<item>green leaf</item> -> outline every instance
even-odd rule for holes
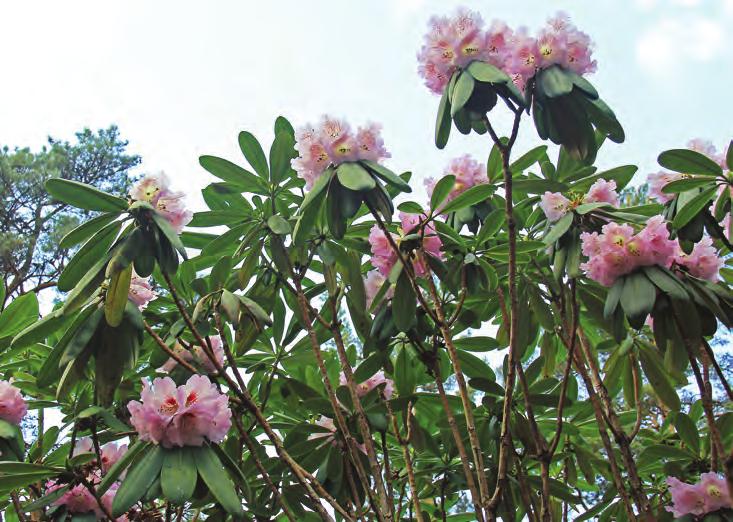
[[[160,230],[173,247],[179,252],[184,259],[188,258],[185,248],[182,243],[179,236],[168,221],[160,214],[157,213],[152,216],[155,223]]]
[[[440,100],[436,119],[435,132],[435,144],[438,149],[443,149],[446,145],[448,141],[452,125],[451,114],[451,107],[447,88],[445,88]]]
[[[704,209],[708,207],[717,190],[716,186],[711,186],[690,200],[680,209],[678,209],[674,218],[672,224],[675,229],[680,229],[688,223]]]
[[[470,378],[480,378],[484,379],[495,380],[495,373],[488,364],[478,357],[464,350],[457,350],[457,354],[460,364],[462,373]]]
[[[122,516],[126,511],[144,495],[159,475],[163,464],[164,456],[164,452],[162,448],[156,445],[140,459],[136,463],[129,471],[119,488],[114,498],[112,506],[112,514],[116,517]]]
[[[62,355],[59,362],[59,367],[65,366],[79,355],[87,345],[95,333],[104,313],[103,308],[96,308],[89,316],[87,320],[80,325],[73,334]]]
[[[442,210],[443,214],[448,214],[457,210],[485,201],[494,191],[494,187],[489,184],[480,184],[474,186],[462,193],[452,200],[448,202]]]
[[[194,455],[197,469],[199,474],[213,496],[221,505],[224,510],[236,517],[243,517],[244,514],[238,494],[236,492],[233,484],[226,473],[222,473],[223,466],[216,454],[210,446],[206,445],[199,447],[191,448]]]
[[[467,70],[475,80],[482,82],[495,84],[499,83],[504,84],[511,80],[509,76],[500,69],[488,63],[479,61],[474,61],[469,64]]]
[[[569,94],[573,88],[573,83],[568,75],[558,66],[551,66],[541,71],[537,76],[537,80],[546,96],[550,98],[555,98]]]
[[[84,241],[120,216],[120,212],[109,212],[100,215],[90,220],[86,221],[65,235],[59,243],[59,247],[63,249],[67,249],[76,245]]]
[[[88,184],[70,180],[58,178],[54,178],[46,181],[45,185],[46,189],[54,198],[78,208],[87,210],[107,212],[125,211],[129,208],[126,200],[106,193],[99,190]]]
[[[414,393],[417,381],[415,363],[409,348],[404,345],[398,353],[395,361],[394,374],[395,384],[399,397],[407,397]],[[371,377],[374,372],[368,376]]]
[[[133,266],[129,265],[125,269],[112,275],[106,295],[104,308],[105,318],[108,324],[113,327],[117,327],[121,324],[123,316],[128,299]]]
[[[269,178],[269,171],[266,157],[261,146],[256,138],[250,132],[242,131],[238,137],[240,148],[246,159],[258,175],[262,178],[266,180]]]
[[[361,160],[360,163],[366,167],[375,175],[386,183],[403,192],[408,193],[412,192],[412,189],[408,183],[403,179],[390,170],[378,163],[370,160]]]
[[[141,454],[152,445],[148,442],[145,442],[138,439],[128,449],[112,467],[105,474],[97,487],[97,490],[100,495],[103,495],[137,456]]]
[[[31,321],[29,316],[29,326],[19,332],[13,339],[11,343],[11,348],[21,348],[45,341],[46,338],[60,328],[68,319],[56,311],[50,313],[38,321]],[[0,329],[0,338],[4,336]],[[2,314],[0,314],[0,322],[2,322]]]
[[[51,504],[60,498],[68,491],[70,486],[66,485],[38,499],[23,506],[23,511],[27,513],[39,510]]]
[[[566,233],[571,226],[574,220],[574,212],[568,212],[556,222],[548,232],[543,239],[543,242],[548,245],[552,245]]]
[[[688,415],[680,411],[677,414],[674,422],[675,428],[680,438],[695,454],[699,454],[700,448],[700,438],[696,424]]]
[[[273,215],[268,218],[267,223],[268,227],[275,233],[279,235],[285,235],[291,233],[291,228],[289,223],[282,217],[278,215]]]
[[[714,161],[701,153],[687,149],[673,149],[661,153],[658,158],[658,163],[663,167],[673,171],[688,174],[694,174],[716,176],[722,176],[722,168]]]
[[[484,336],[470,336],[472,337],[457,338],[453,340],[454,346],[458,349],[474,352],[482,352],[494,350],[500,348],[500,344],[495,338]]]
[[[612,317],[619,303],[624,287],[625,277],[619,277],[608,291],[604,306],[604,316],[607,320]]]
[[[643,324],[647,316],[651,311],[655,303],[657,290],[650,280],[645,276],[643,272],[636,272],[626,276],[620,298],[621,305],[631,325],[635,328],[640,328]]]
[[[41,472],[17,473],[19,474],[6,475],[0,476],[0,491],[6,492],[15,489],[23,488],[36,482],[42,481],[59,473],[55,471],[39,471]]]
[[[430,205],[432,210],[438,209],[452,191],[455,184],[456,176],[449,174],[440,179],[436,184],[433,190],[430,201]]]
[[[726,164],[729,170],[733,171],[733,140],[731,140],[728,146],[726,156]]]
[[[546,156],[547,146],[545,145],[541,145],[530,150],[513,162],[510,166],[510,171],[515,174],[523,171],[537,162],[542,158]]]
[[[113,222],[103,228],[93,236],[85,243],[68,263],[59,277],[57,286],[59,290],[65,292],[69,291],[83,279],[106,253],[115,240],[119,231],[121,224],[120,222]]]
[[[181,505],[192,498],[195,489],[197,477],[197,468],[192,451],[190,447],[172,448],[164,451],[164,457],[160,476],[163,495],[174,504]]]
[[[674,411],[679,411],[680,407],[680,400],[669,380],[661,358],[655,348],[642,343],[639,347],[640,360],[643,371],[654,391],[664,405]]]
[[[392,311],[395,325],[401,332],[408,332],[415,322],[416,316],[416,297],[408,277],[404,270],[403,270],[398,279],[395,287],[394,296],[392,300]]]
[[[27,327],[38,321],[39,307],[37,298],[35,293],[30,292],[13,300],[0,314],[0,338],[13,336]]]
[[[294,135],[288,131],[283,132],[278,132],[271,146],[270,153],[270,176],[271,182],[277,184],[288,177],[288,174],[293,172],[291,165],[291,160],[298,156],[295,147]]]
[[[691,177],[670,182],[662,187],[662,193],[672,194],[703,187],[715,183],[715,181],[709,177]]]
[[[501,209],[495,209],[488,214],[485,219],[481,229],[476,237],[476,243],[479,247],[487,240],[495,236],[501,228],[505,222],[505,211]]]
[[[369,172],[357,162],[347,162],[339,165],[336,170],[339,182],[345,187],[351,190],[359,192],[373,190],[376,186],[376,182]]]
[[[204,155],[199,158],[200,165],[211,174],[225,181],[233,184],[237,186],[259,194],[267,195],[267,188],[265,183],[252,173],[241,167],[225,159],[214,156]]]
[[[454,117],[465,105],[473,93],[475,82],[473,76],[464,72],[458,78],[455,84],[451,100],[451,117]]]

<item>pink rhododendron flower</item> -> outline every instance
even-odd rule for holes
[[[79,514],[93,512],[98,520],[107,520],[104,512],[93,495],[85,485],[81,484],[77,484],[64,493],[61,497],[55,500],[51,505],[58,506],[65,506],[70,513]],[[111,512],[113,501],[119,487],[119,483],[114,482],[101,498],[102,503],[107,510]],[[46,494],[50,493],[64,486],[65,484],[52,481],[46,482]],[[101,481],[98,473],[87,475],[87,479],[96,485]],[[124,515],[115,519],[118,522],[125,522],[129,519]]]
[[[380,271],[383,276],[387,277],[391,271],[398,258],[392,249],[387,238],[376,225],[370,231],[369,239],[372,253],[371,264]],[[442,242],[436,232],[433,224],[428,224],[424,229],[422,248],[425,252],[435,257],[442,259],[443,255],[440,250]],[[408,234],[417,233],[417,228],[422,218],[418,215],[401,212],[400,217],[401,225],[400,236],[392,235],[395,241],[399,245],[401,238]],[[422,252],[415,251],[413,259],[413,266],[417,277],[425,277],[428,271]]]
[[[10,423],[19,425],[27,412],[27,405],[21,394],[19,389],[14,386],[8,381],[0,380],[0,418]]]
[[[547,191],[541,196],[540,207],[550,222],[556,222],[566,214],[570,209],[571,201],[560,193]]]
[[[384,145],[381,135],[381,126],[374,123],[369,123],[353,132],[347,122],[324,115],[317,126],[307,125],[299,129],[296,133],[296,146],[299,156],[291,162],[298,175],[306,181],[306,188],[310,189],[318,178],[329,166],[351,161],[366,160],[378,162],[391,156]]]
[[[590,188],[586,194],[583,201],[584,203],[603,202],[614,206],[618,206],[618,194],[616,191],[616,182],[612,180],[607,182],[605,179],[598,179]]]
[[[605,286],[611,286],[617,278],[631,272],[641,266],[657,265],[670,267],[678,247],[676,241],[670,239],[666,223],[661,216],[654,216],[648,220],[646,226],[635,235],[632,226],[625,224],[621,225],[611,222],[603,226],[601,234],[584,232],[581,236],[583,254],[588,257],[588,261],[580,266],[590,278]]]
[[[699,483],[693,485],[685,483],[674,477],[668,477],[667,482],[672,499],[674,505],[665,507],[667,511],[672,512],[675,517],[681,517],[689,514],[699,516],[725,508],[733,507],[727,482],[724,478],[713,472],[702,473]]]
[[[455,181],[454,186],[446,199],[446,203],[475,185],[488,183],[488,178],[486,172],[486,167],[474,159],[469,155],[464,155],[452,160],[445,169],[444,175],[451,175],[455,176]],[[429,198],[431,196],[437,183],[434,178],[426,178],[424,183]]]
[[[185,208],[184,199],[186,195],[182,192],[171,191],[168,177],[163,173],[146,176],[135,185],[130,193],[130,197],[137,201],[145,201],[149,203],[169,222],[176,232],[180,234],[185,226],[191,221],[193,213]]]
[[[141,398],[142,402],[132,401],[127,405],[131,415],[130,421],[142,440],[150,441],[168,448],[179,446],[200,446],[207,440],[214,442],[222,441],[231,426],[231,411],[228,406],[228,396],[219,392],[206,376],[192,375],[184,385],[176,387],[175,382],[168,377],[155,379],[152,384],[144,382]]]
[[[173,347],[173,351],[182,359],[187,362],[192,362],[199,366],[208,373],[213,374],[217,372],[216,366],[206,354],[203,348],[198,344],[193,347],[193,352],[186,349],[177,342]],[[222,340],[219,336],[208,336],[216,362],[223,367],[225,357]],[[159,370],[166,372],[171,372],[178,364],[176,360],[170,357]]]
[[[678,265],[685,267],[689,273],[695,277],[708,280],[714,282],[718,281],[720,268],[724,265],[724,259],[718,256],[717,252],[710,237],[704,236],[693,248],[691,254],[685,254],[679,247],[673,261]]]
[[[100,446],[100,450],[102,461],[102,472],[105,473],[126,453],[128,446],[124,444],[119,445],[113,441]],[[76,441],[72,455],[75,456],[84,453],[95,453],[93,442],[90,437],[83,437]]]
[[[384,393],[386,399],[390,400],[394,392],[394,382],[385,376],[383,371],[380,370],[364,382],[357,384],[357,393],[360,398],[366,395],[375,388],[381,384],[385,384]],[[339,379],[340,385],[345,386],[347,382],[345,374],[342,371]]]
[[[364,282],[366,295],[367,308],[371,308],[373,301],[386,279],[380,272],[379,270],[371,270],[367,275]],[[393,288],[390,286],[385,294],[385,298],[388,299],[392,297],[394,292]]]
[[[149,278],[143,278],[139,276],[133,271],[128,297],[140,310],[144,309],[148,303],[157,297],[157,293],[153,290]]]
[[[334,422],[331,418],[322,415],[316,420],[315,424],[326,430],[325,432],[320,432],[309,435],[308,440],[322,439],[326,442],[336,447],[337,443],[336,436],[337,428]],[[364,444],[357,444],[357,447],[366,455],[366,449]]]
[[[660,172],[649,174],[647,178],[647,181],[649,189],[649,196],[655,199],[662,204],[667,202],[673,199],[675,195],[663,192],[662,189],[668,184],[672,182],[683,178],[683,174],[661,171]]]

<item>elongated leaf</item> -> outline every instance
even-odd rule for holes
[[[496,83],[503,84],[508,83],[511,79],[504,71],[488,63],[479,61],[474,61],[469,64],[467,69],[473,78],[481,82],[490,83]]]
[[[87,275],[92,268],[100,259],[104,257],[110,247],[115,240],[120,229],[121,223],[117,222],[113,222],[103,228],[87,241],[68,263],[61,274],[58,281],[58,289],[65,292],[69,291]]]
[[[100,215],[94,218],[84,222],[64,236],[59,243],[59,247],[63,249],[67,249],[76,245],[84,241],[120,216],[121,212],[109,212]]]
[[[480,184],[474,186],[462,193],[452,200],[448,202],[442,210],[443,213],[448,214],[455,211],[484,201],[493,194],[494,190],[493,186],[489,184]]]
[[[293,172],[291,165],[291,160],[297,156],[297,152],[295,149],[295,142],[293,134],[288,131],[282,131],[277,133],[270,150],[270,178],[273,183],[277,184],[288,177],[289,174]]]
[[[709,177],[691,177],[670,182],[662,187],[662,192],[665,193],[672,194],[706,186],[716,182]]]
[[[98,494],[103,495],[122,473],[132,463],[134,459],[140,455],[152,445],[148,442],[142,441],[138,439],[135,443],[133,443],[123,455],[113,465],[104,476],[97,487]]]
[[[264,179],[269,179],[269,171],[266,157],[260,144],[253,134],[247,131],[242,131],[239,135],[238,139],[241,150],[248,162],[259,176]]]
[[[5,492],[15,489],[22,488],[29,485],[49,478],[59,473],[55,471],[35,471],[37,472],[19,473],[0,476],[0,491]]]
[[[197,468],[191,448],[186,447],[164,450],[164,457],[161,472],[161,484],[163,495],[171,502],[178,505],[182,505],[192,497],[196,485],[197,475]]]
[[[472,75],[465,72],[458,77],[458,79],[455,84],[451,100],[451,116],[454,117],[464,106],[470,98],[474,88],[475,82]]]
[[[116,517],[122,516],[134,503],[141,499],[153,483],[159,476],[163,463],[164,456],[163,449],[159,446],[154,446],[144,457],[137,461],[136,465],[130,470],[119,488],[114,498],[112,506],[112,514]]]
[[[0,338],[13,336],[38,320],[39,309],[37,297],[32,291],[13,300],[0,314]]]
[[[225,181],[233,184],[246,190],[260,194],[267,194],[267,187],[265,183],[253,173],[225,159],[214,156],[204,155],[199,158],[200,165],[210,173],[215,176]]]
[[[449,195],[455,184],[456,176],[449,174],[440,179],[435,185],[431,196],[430,203],[431,209],[437,209]]]
[[[674,228],[679,229],[687,224],[704,209],[708,207],[712,198],[713,198],[717,189],[716,186],[711,186],[687,202],[682,208],[677,211],[672,223]]]
[[[670,382],[664,369],[662,360],[653,347],[641,343],[639,351],[640,360],[644,373],[655,392],[664,405],[674,411],[679,411],[680,407],[680,401],[676,392]]]
[[[244,513],[242,507],[241,502],[236,492],[233,484],[226,473],[222,473],[223,467],[215,452],[209,445],[193,448],[192,449],[199,475],[208,487],[212,494],[221,505],[224,510],[236,517],[242,517]]]
[[[38,499],[23,506],[23,511],[27,513],[39,510],[45,507],[50,505],[57,500],[63,496],[67,491],[68,491],[69,487],[67,484],[67,486],[63,486],[44,496]]]
[[[552,245],[565,234],[572,224],[574,219],[574,215],[573,212],[567,212],[556,224],[555,223],[543,239],[543,242],[548,245]]]
[[[447,87],[443,93],[440,100],[436,119],[434,143],[438,149],[443,149],[446,145],[448,141],[452,125],[451,114],[451,107]]]
[[[18,348],[27,347],[37,343],[43,342],[47,337],[59,329],[64,323],[68,321],[68,318],[61,315],[57,310],[50,313],[37,322],[31,322],[30,325],[15,335],[11,344],[11,348]],[[2,317],[0,314],[0,321],[2,321]],[[0,332],[0,337],[4,336]]]
[[[170,243],[181,255],[184,259],[188,259],[186,251],[181,241],[179,236],[168,221],[161,215],[157,213],[153,215],[153,219],[159,229]]]
[[[700,448],[700,436],[695,422],[686,414],[682,412],[677,412],[674,424],[677,432],[680,438],[694,453],[699,454]]]
[[[121,324],[123,316],[128,299],[132,274],[133,265],[128,265],[125,269],[112,275],[106,296],[104,310],[105,318],[108,324],[113,327],[117,327]]]
[[[631,325],[636,328],[640,328],[643,324],[646,317],[651,311],[656,300],[657,289],[648,278],[641,272],[637,272],[626,276],[620,298],[621,305]]]
[[[413,289],[407,276],[403,271],[397,281],[395,288],[394,296],[392,300],[392,311],[395,325],[401,332],[406,332],[414,325],[416,314],[416,297]]]
[[[79,355],[87,345],[96,331],[104,313],[103,308],[96,308],[85,322],[80,325],[74,333],[65,350],[59,362],[59,367],[65,366]]]
[[[365,166],[381,180],[402,192],[408,193],[412,192],[412,189],[406,181],[384,166],[376,162],[369,160],[362,160],[359,162]],[[404,172],[401,176],[405,176]]]
[[[541,145],[530,150],[513,162],[510,166],[510,171],[515,174],[520,173],[534,164],[544,157],[546,157],[547,145]],[[552,190],[551,188],[546,190]]]
[[[70,180],[58,178],[49,179],[45,184],[46,190],[55,198],[74,207],[87,210],[109,212],[124,211],[128,209],[128,204],[126,200],[106,193],[99,190],[88,184]]]
[[[674,171],[687,174],[694,174],[716,176],[722,175],[722,169],[716,162],[699,152],[688,149],[673,149],[661,153],[658,158],[658,161],[661,166]]]
[[[337,168],[337,174],[339,182],[345,187],[351,190],[360,192],[372,190],[376,187],[376,183],[374,179],[365,168],[358,163],[354,162],[341,163]]]
[[[573,83],[568,75],[558,66],[552,66],[541,71],[538,75],[538,82],[547,97],[552,98],[563,96],[570,93],[573,88]]]

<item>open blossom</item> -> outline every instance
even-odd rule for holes
[[[394,392],[394,382],[385,376],[383,371],[380,370],[364,382],[357,384],[357,393],[360,398],[366,395],[375,388],[381,384],[385,384],[384,393],[386,399],[391,399]],[[342,371],[339,379],[340,385],[345,386],[347,382],[345,374]]]
[[[148,303],[157,297],[156,293],[152,288],[149,278],[143,278],[138,276],[133,270],[128,297],[140,310],[144,309]]]
[[[612,180],[608,181],[604,179],[598,179],[589,189],[583,200],[584,203],[602,202],[607,203],[613,206],[618,206],[618,194],[616,191],[616,182]]]
[[[14,386],[9,382],[4,380],[0,380],[0,418],[13,424],[19,425],[23,418],[27,412],[27,405],[21,394],[19,389]]]
[[[679,248],[674,259],[675,263],[686,268],[689,273],[695,277],[713,282],[718,281],[720,268],[724,265],[724,259],[719,257],[712,240],[709,236],[705,236],[694,246],[691,254],[686,254]]]
[[[371,270],[367,275],[364,282],[367,304],[367,308],[371,308],[374,299],[382,286],[387,279],[381,274],[379,270]],[[394,291],[391,286],[386,292],[384,297],[388,299],[392,297]]]
[[[77,484],[64,493],[61,497],[55,500],[51,505],[58,506],[65,506],[68,511],[73,514],[82,514],[92,512],[98,520],[107,520],[106,515],[89,489],[84,484]],[[119,487],[119,483],[114,482],[100,499],[106,510],[111,511],[113,501]],[[50,493],[64,486],[66,484],[50,481],[46,483],[46,494]],[[87,476],[87,480],[90,480],[94,484],[98,484],[100,480],[99,474],[95,473]],[[124,515],[115,519],[118,522],[125,522],[129,519]]]
[[[733,507],[729,490],[726,480],[713,472],[702,473],[700,482],[694,485],[685,483],[674,477],[667,477],[667,483],[674,505],[664,508],[676,517],[691,515],[699,516],[725,508]]]
[[[451,175],[455,176],[455,180],[453,188],[445,200],[450,201],[473,186],[481,184],[488,183],[488,178],[486,172],[486,167],[467,154],[451,160],[444,172],[444,175]],[[437,181],[433,178],[427,178],[424,183],[429,198],[431,196],[435,188]]]
[[[119,445],[113,442],[108,443],[100,446],[100,450],[102,462],[101,470],[105,474],[126,452],[128,448],[126,444]],[[83,437],[76,441],[72,455],[75,456],[84,453],[95,453],[93,442],[90,437]]]
[[[554,193],[547,191],[541,196],[540,205],[549,222],[556,222],[561,218],[570,210],[582,203],[607,203],[613,206],[618,206],[618,201],[619,197],[616,191],[616,182],[612,180],[598,179],[589,189],[582,199],[576,198],[571,201],[559,192]]]
[[[557,192],[554,193],[547,191],[541,196],[540,207],[550,222],[556,222],[566,214],[570,209],[571,202],[568,198]]]
[[[649,174],[647,178],[647,181],[649,189],[649,196],[655,199],[662,204],[674,199],[675,194],[666,193],[661,190],[668,184],[683,178],[683,174],[664,171],[660,171],[660,172]]]
[[[387,277],[391,271],[398,258],[394,252],[387,238],[376,224],[370,231],[369,240],[372,254],[371,261],[372,265],[380,271],[383,276]],[[435,257],[442,259],[443,255],[440,250],[442,246],[442,242],[436,232],[434,225],[431,223],[424,227],[422,242],[422,250]],[[423,218],[419,215],[400,212],[401,236],[391,235],[399,246],[402,237],[408,234],[419,233],[416,229]],[[426,263],[421,252],[414,252],[413,263],[415,274],[419,277],[425,277],[428,271]]]
[[[198,365],[208,373],[213,374],[217,372],[216,364],[209,358],[201,346],[197,344],[190,351],[186,349],[177,342],[173,347],[173,352],[186,362],[192,362]],[[222,340],[219,336],[208,336],[215,359],[219,366],[223,366],[225,357]],[[177,361],[171,357],[164,364],[160,369],[161,371],[170,372],[178,365]]]
[[[315,424],[327,431],[310,434],[308,440],[322,439],[326,442],[334,446],[337,445],[336,435],[337,429],[333,419],[322,415],[316,420]],[[357,443],[356,446],[362,453],[366,454],[366,449],[364,444]]]
[[[141,398],[142,402],[132,401],[127,405],[131,415],[130,421],[142,440],[150,441],[165,447],[200,446],[207,440],[218,443],[223,440],[231,426],[231,411],[228,406],[228,397],[220,393],[207,377],[199,375],[192,375],[185,384],[177,387],[174,381],[168,377],[155,379],[152,384],[144,382]]]
[[[163,172],[155,175],[147,175],[134,186],[130,194],[131,198],[137,201],[145,201],[151,204],[171,225],[177,233],[181,233],[183,229],[191,220],[193,215],[191,211],[186,209],[184,199],[186,195],[182,192],[178,192],[170,190],[170,183],[168,178]]]
[[[318,178],[329,166],[351,161],[366,160],[378,162],[391,156],[386,149],[381,134],[381,125],[374,123],[369,123],[354,132],[347,122],[324,115],[317,126],[308,124],[298,130],[296,134],[296,149],[300,155],[291,162],[298,175],[306,181],[306,188],[310,189]]]
[[[648,220],[645,228],[635,234],[633,228],[626,224],[621,225],[611,222],[603,226],[601,235],[596,232],[581,234],[582,252],[589,260],[580,266],[590,278],[605,286],[611,286],[618,277],[630,273],[638,267],[656,265],[670,267],[678,248],[677,242],[670,239],[666,223],[661,216],[654,216]]]

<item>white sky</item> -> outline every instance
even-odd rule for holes
[[[627,144],[607,146],[598,161],[603,166],[636,162],[644,173],[655,168],[655,158],[662,149],[684,145],[691,136],[711,139],[721,148],[732,136],[730,103],[732,47],[733,0],[520,1],[374,0],[368,2],[312,0],[308,1],[130,1],[126,2],[5,0],[0,21],[0,41],[4,62],[0,109],[0,144],[40,147],[48,134],[69,140],[82,127],[100,128],[116,122],[133,150],[143,156],[143,171],[167,171],[177,186],[190,192],[193,205],[201,205],[198,190],[212,180],[196,161],[200,154],[219,155],[243,163],[236,141],[238,130],[249,129],[268,147],[274,118],[283,113],[297,126],[326,112],[359,125],[368,119],[382,123],[394,170],[412,170],[417,178],[439,175],[450,157],[469,151],[484,161],[489,147],[484,137],[454,135],[445,152],[431,145],[437,98],[424,87],[416,73],[416,55],[430,14],[450,12],[459,4],[481,11],[485,19],[503,18],[513,25],[536,27],[557,10],[566,10],[578,26],[594,37],[599,70],[591,79],[627,129]],[[517,153],[539,143],[530,124],[524,126]]]

